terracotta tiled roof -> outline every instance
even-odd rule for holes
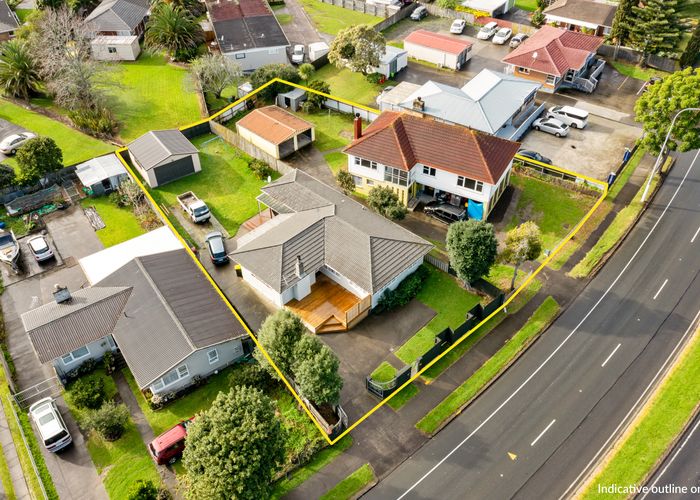
[[[543,26],[530,38],[503,59],[502,62],[552,75],[562,76],[570,69],[580,69],[591,52],[595,52],[603,42],[602,38],[548,26]]]
[[[271,105],[263,108],[256,109],[237,122],[237,125],[242,127],[250,131],[256,135],[274,144],[279,144],[287,140],[296,135],[312,128],[313,124],[302,119],[294,115],[275,105]]]
[[[472,46],[472,43],[466,40],[451,36],[420,29],[412,32],[404,41],[454,54],[459,54],[467,48]]]
[[[519,143],[500,138],[458,125],[452,125],[399,112],[388,111],[381,114],[365,131],[360,139],[356,140],[343,151],[349,154],[404,170],[409,170],[417,163],[429,166],[491,184],[495,184],[507,168],[519,147]]]

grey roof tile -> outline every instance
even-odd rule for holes
[[[5,0],[0,0],[0,33],[5,33],[14,31],[19,28],[19,23],[17,18]]]
[[[86,17],[85,22],[93,26],[94,31],[102,32],[121,31],[132,31],[145,19],[150,7],[148,1],[144,0],[104,0]]]
[[[129,151],[136,159],[141,167],[146,170],[151,169],[169,157],[177,155],[194,154],[198,153],[197,148],[177,129],[150,131],[133,141],[128,147]]]

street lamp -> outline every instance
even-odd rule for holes
[[[661,162],[661,158],[665,150],[672,131],[674,125],[676,120],[681,113],[688,111],[700,111],[700,108],[684,108],[677,112],[674,116],[670,125],[664,141],[654,166],[645,187],[641,200],[642,203],[644,203],[648,194],[653,177],[658,169]]]

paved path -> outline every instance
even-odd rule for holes
[[[7,418],[14,418],[13,414],[7,417],[2,409],[0,409],[0,444],[8,466],[15,495],[17,499],[22,500],[31,498],[21,465],[20,463],[12,436],[8,426]],[[0,494],[0,498],[6,498],[5,489]],[[17,443],[22,447],[23,443]]]

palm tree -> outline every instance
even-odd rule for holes
[[[19,39],[13,39],[0,45],[0,87],[2,87],[4,94],[13,97],[18,97],[28,101],[30,94],[37,91],[40,81],[35,62],[30,53],[28,45],[26,41]]]
[[[158,3],[154,9],[146,27],[145,41],[147,46],[153,49],[166,51],[172,59],[180,61],[191,59],[196,53],[197,46],[203,39],[203,34],[199,25],[191,15],[180,7],[165,3]]]

